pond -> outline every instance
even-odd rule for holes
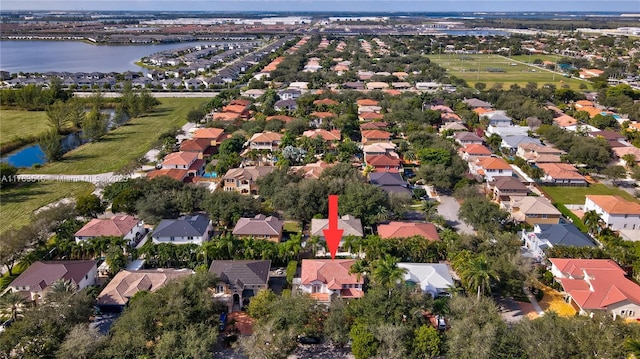
[[[41,165],[47,162],[46,157],[39,144],[31,144],[16,150],[1,158],[0,161],[7,162],[12,165],[19,168],[28,168],[37,165]],[[88,142],[87,140],[82,138],[82,131],[80,131],[66,135],[61,141],[63,152],[67,152],[78,147],[83,144]],[[116,112],[112,109],[107,109],[101,111],[109,116],[109,127],[114,126],[112,122]]]
[[[33,144],[21,148],[0,159],[3,162],[7,162],[12,165],[19,168],[26,168],[46,163],[46,157],[39,144]],[[62,140],[61,139],[63,151],[67,152],[87,142],[88,141],[82,139],[81,132],[77,132],[66,135]]]

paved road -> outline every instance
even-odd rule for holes
[[[89,182],[98,185],[104,185],[120,181],[128,177],[121,175],[115,175],[112,171],[107,173],[84,175],[74,175],[52,174],[21,174],[16,176],[16,181],[23,182],[42,182],[46,181],[67,182]]]
[[[463,222],[458,218],[458,211],[460,207],[457,201],[453,197],[444,195],[439,195],[440,204],[438,207],[438,214],[442,215],[452,227],[453,227],[459,232],[469,234],[474,234],[475,232],[472,227],[469,226]]]
[[[195,92],[149,92],[153,97],[158,98],[210,98],[218,96],[218,92],[199,92],[193,91]],[[106,98],[117,98],[123,95],[121,92],[102,92],[101,94]],[[74,92],[75,97],[83,98],[92,96],[95,92]]]

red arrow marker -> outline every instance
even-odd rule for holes
[[[331,255],[332,259],[334,259],[342,237],[343,233],[343,229],[338,229],[338,195],[329,195],[329,218],[328,216],[329,224],[328,229],[324,229],[323,231],[327,245]]]

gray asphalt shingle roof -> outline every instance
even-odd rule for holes
[[[209,224],[209,219],[206,215],[201,214],[197,215],[183,216],[177,219],[165,219],[160,222],[153,233],[153,237],[167,237],[190,236],[202,236],[204,235]]]
[[[552,245],[557,246],[593,247],[596,245],[583,233],[574,225],[570,223],[564,223],[562,224],[542,224],[536,225],[540,228],[541,232],[536,234],[538,238],[548,240]]]

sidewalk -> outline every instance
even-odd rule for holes
[[[541,317],[542,316],[544,315],[544,311],[543,311],[535,297],[526,286],[522,288],[524,289],[523,290],[526,295],[531,303],[533,307],[538,313]]]

